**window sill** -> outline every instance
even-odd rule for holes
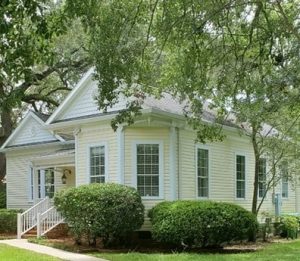
[[[235,198],[236,201],[246,201],[246,198]]]
[[[141,196],[142,200],[164,200],[164,198],[162,197],[156,197],[152,196],[146,197],[148,196],[142,196],[142,198]]]
[[[197,197],[198,200],[209,200],[209,197]]]

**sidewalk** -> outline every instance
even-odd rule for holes
[[[9,240],[0,240],[0,243],[6,244],[11,246],[28,250],[39,253],[44,254],[62,259],[62,260],[75,261],[107,261],[107,260],[94,257],[86,255],[69,252],[49,247],[27,242],[27,240],[25,239],[13,239]]]

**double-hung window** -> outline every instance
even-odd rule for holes
[[[198,197],[205,198],[209,196],[209,153],[208,149],[198,148],[197,149],[197,181]]]
[[[136,144],[136,161],[137,189],[142,197],[160,197],[160,187],[162,186],[161,181],[161,163],[162,165],[160,154],[162,153],[160,144],[152,143],[154,144],[145,144],[139,143],[141,144]]]
[[[258,181],[258,193],[259,197],[263,198],[266,192],[266,177],[267,173],[266,166],[266,159],[264,158],[260,158],[259,160],[259,164]]]
[[[105,146],[103,145],[101,146],[97,146],[89,147],[90,165],[90,183],[105,183],[106,165],[107,164],[105,154]]]
[[[245,198],[246,179],[246,161],[245,156],[241,155],[236,155],[236,198]]]

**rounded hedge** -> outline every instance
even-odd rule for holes
[[[163,202],[157,205],[148,212],[152,223],[152,235],[155,240],[166,243],[171,243],[178,246],[199,247],[207,247],[211,246],[218,247],[235,240],[241,240],[248,239],[258,230],[258,224],[255,215],[241,207],[233,204],[207,201],[176,201],[172,202]]]
[[[54,204],[64,217],[73,231],[79,242],[82,237],[87,237],[91,245],[96,243],[96,238],[101,237],[105,246],[112,244],[121,243],[129,233],[140,228],[144,220],[144,207],[142,203],[141,198],[137,191],[133,188],[122,185],[105,183],[107,184],[96,184],[84,185],[74,188],[67,189],[57,193],[54,198]]]

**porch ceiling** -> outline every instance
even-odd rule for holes
[[[48,153],[46,153],[40,156],[32,158],[31,160],[32,164],[36,167],[45,166],[74,166],[75,164],[75,149],[61,149],[54,152]]]

